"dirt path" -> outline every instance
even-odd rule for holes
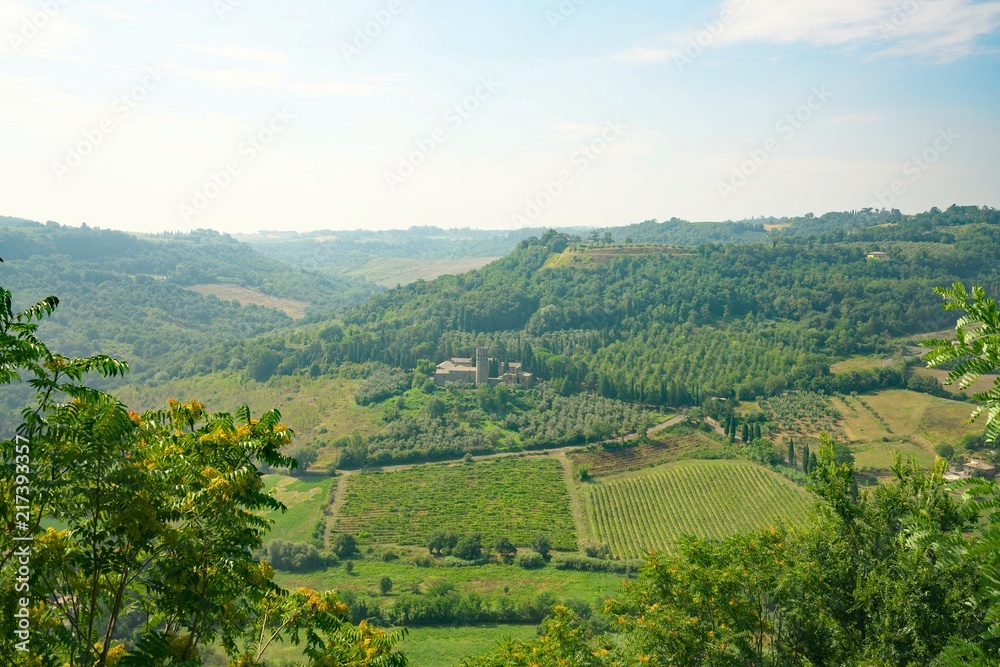
[[[570,497],[572,514],[577,530],[577,539],[580,544],[591,540],[591,532],[581,488],[576,482],[572,462],[566,453],[561,453],[556,456],[563,468],[565,481]]]
[[[327,547],[328,545],[329,536],[333,534],[335,529],[335,522],[343,506],[346,501],[346,497],[349,477],[353,474],[353,471],[340,471],[334,481],[337,485],[333,500],[328,509],[329,514],[327,518]]]
[[[707,423],[719,434],[725,436],[726,434],[725,430],[721,426],[718,422],[711,418],[706,418]]]

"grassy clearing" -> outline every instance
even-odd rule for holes
[[[650,551],[670,550],[683,534],[717,538],[761,528],[782,521],[797,523],[804,521],[810,501],[808,494],[784,478],[764,468],[742,461],[685,461],[643,472],[596,483],[585,491],[592,533],[611,547],[613,554],[620,557],[638,557]]]
[[[846,396],[842,398],[832,398],[832,403],[841,413],[843,429],[847,440],[853,442],[873,442],[880,441],[884,438],[891,438],[890,432],[876,419],[874,415],[859,402],[858,397]]]
[[[571,550],[576,549],[576,534],[562,465],[552,457],[523,458],[509,457],[473,463],[424,465],[403,469],[353,474],[347,481],[345,501],[334,521],[335,530],[359,535],[364,542],[380,544],[423,545],[436,530],[449,530],[462,534],[480,532],[487,543],[500,536],[507,536],[520,546],[528,546],[537,534],[544,533],[556,549]]]
[[[920,465],[927,467],[933,466],[934,455],[922,446],[908,442],[893,441],[889,443],[879,442],[871,442],[851,445],[851,450],[855,458],[855,464],[858,469],[867,468],[883,471],[888,471],[893,463],[893,456],[896,451],[904,458],[914,457]]]
[[[835,363],[830,366],[830,371],[834,374],[842,374],[851,372],[873,370],[882,367],[884,359],[864,356],[858,356]]]
[[[419,567],[410,563],[417,550],[411,550],[395,561],[355,560],[351,574],[340,566],[313,573],[297,574],[278,572],[275,580],[287,589],[304,586],[318,590],[352,591],[372,595],[378,594],[378,583],[383,576],[387,576],[393,581],[393,592],[382,598],[385,604],[391,604],[398,591],[408,591],[413,584],[418,584],[423,592],[441,582],[449,582],[462,594],[476,593],[485,596],[509,595],[515,599],[533,598],[542,592],[550,592],[559,599],[578,599],[588,602],[595,602],[614,595],[619,588],[623,577],[615,574],[558,570],[550,566],[536,570],[526,570],[517,566],[494,563],[478,567],[455,568],[441,566]]]
[[[985,392],[992,388],[995,382],[1000,376],[1000,375],[989,375],[985,376],[966,390],[960,390],[957,383],[950,385],[944,385],[948,375],[948,371],[936,369],[919,368],[914,371],[918,375],[930,376],[936,378],[944,387],[948,391],[954,394],[964,391],[968,395]]]
[[[581,452],[571,454],[570,458],[576,470],[587,468],[591,476],[598,477],[655,466],[689,457],[698,453],[717,453],[722,451],[724,445],[715,438],[701,431],[687,432],[679,435],[669,430],[656,435],[647,443],[643,443],[617,449],[605,449],[599,445],[594,445]]]
[[[267,490],[289,508],[286,513],[276,512],[270,513],[268,517],[276,521],[266,539],[305,542],[309,541],[316,523],[323,518],[323,511],[330,488],[338,480],[327,476],[309,475],[300,479],[279,475],[265,475],[264,479]]]
[[[381,258],[371,260],[363,267],[351,274],[388,288],[411,283],[420,280],[432,280],[443,275],[456,275],[479,269],[498,259],[493,257],[430,261],[410,258]]]
[[[205,296],[214,296],[225,301],[235,301],[242,305],[257,305],[267,308],[275,309],[284,312],[293,319],[301,319],[305,317],[307,307],[311,304],[293,299],[272,296],[250,288],[232,284],[218,283],[220,284],[202,284],[184,288]]]
[[[297,443],[326,445],[341,435],[348,435],[356,429],[364,435],[372,435],[382,428],[376,412],[354,404],[354,391],[360,381],[325,378],[284,377],[258,383],[233,374],[215,374],[208,376],[187,378],[154,386],[124,386],[114,393],[133,409],[140,410],[163,408],[171,398],[187,401],[195,398],[204,403],[211,412],[232,411],[247,403],[256,413],[275,407],[281,411],[284,423],[295,431]],[[320,451],[320,465],[329,462],[334,454],[328,447]]]

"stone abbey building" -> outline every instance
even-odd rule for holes
[[[435,374],[435,385],[442,386],[449,382],[479,386],[484,385],[490,386],[502,384],[519,386],[528,390],[534,386],[535,378],[533,374],[524,372],[520,362],[498,363],[500,373],[498,377],[489,377],[491,361],[486,347],[477,347],[475,365],[472,358],[453,358],[438,365]]]

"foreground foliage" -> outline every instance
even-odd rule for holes
[[[201,664],[200,648],[218,642],[237,666],[259,665],[267,646],[283,640],[302,645],[311,665],[405,665],[405,659],[391,650],[400,635],[348,622],[348,608],[333,594],[301,589],[293,593],[275,586],[271,566],[252,557],[270,526],[262,513],[283,507],[266,492],[256,463],[292,468],[296,464],[278,451],[292,438],[276,410],[254,419],[246,406],[234,414],[208,414],[201,404],[171,402],[168,409],[137,415],[110,395],[87,387],[83,382],[89,372],[112,378],[128,370],[124,364],[102,355],[74,360],[52,353],[36,335],[39,321],[54,311],[59,302],[53,296],[22,312],[13,312],[11,292],[0,288],[0,385],[26,380],[37,393],[35,407],[26,409],[15,437],[0,443],[0,495],[4,530],[0,537],[0,649],[3,664],[146,667]]]

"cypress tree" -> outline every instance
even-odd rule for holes
[[[787,457],[790,466],[794,468],[796,465],[795,453],[794,442],[792,438],[789,438],[788,447],[788,453]]]
[[[743,425],[741,434],[742,440],[745,443],[749,442],[749,428],[748,424],[744,423]]]
[[[809,463],[810,465],[810,449],[808,444],[805,444],[803,451],[803,457],[802,462],[803,472],[808,474],[810,471]]]
[[[812,453],[810,456],[810,472],[815,471],[818,466],[818,462],[816,454]]]

